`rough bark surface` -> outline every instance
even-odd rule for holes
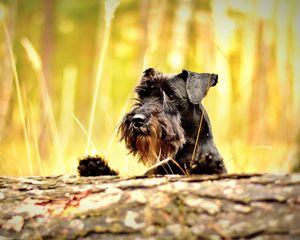
[[[20,178],[6,177],[0,177],[0,239],[151,239],[300,239],[300,175],[273,175],[245,174],[243,175],[204,176],[170,176],[151,178],[90,177],[84,178],[73,176],[31,177]]]

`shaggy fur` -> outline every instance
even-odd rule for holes
[[[114,170],[111,169],[103,158],[99,156],[93,156],[95,157],[89,156],[87,156],[79,161],[78,172],[79,170],[80,176],[91,176],[110,175],[118,175],[118,172]]]
[[[201,101],[208,92],[209,88],[217,84],[218,78],[217,74],[199,73],[184,70],[179,74],[164,74],[152,68],[145,71],[135,91],[137,95],[136,102],[131,111],[124,116],[119,128],[120,139],[125,141],[126,146],[131,154],[138,156],[140,162],[150,167],[154,165],[158,165],[152,172],[156,174],[204,174],[225,173],[226,171],[223,161],[213,141],[213,137],[210,122],[207,114],[201,103]],[[167,158],[172,159],[166,163],[159,165],[159,162]],[[197,140],[198,129],[200,130],[199,135]],[[100,175],[106,175],[105,171]]]

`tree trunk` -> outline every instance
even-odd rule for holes
[[[48,91],[49,96],[53,95],[54,86],[53,86],[55,82],[53,78],[53,66],[54,50],[55,37],[54,39],[55,34],[54,29],[55,31],[55,10],[56,0],[42,0],[42,6],[44,21],[41,43],[42,47],[41,55],[42,65],[42,70],[45,83],[45,88],[47,88],[42,91],[43,87],[41,87],[41,94],[45,95],[45,90]],[[46,158],[49,153],[48,145],[49,136],[51,136],[51,130],[47,129],[47,125],[49,116],[49,109],[45,108],[45,106],[41,106],[44,110],[41,117],[41,126],[42,128],[40,132],[39,141],[39,151],[42,158]]]
[[[7,42],[3,41],[5,43],[0,43],[1,50],[0,55],[1,60],[0,61],[1,76],[0,85],[0,140],[5,137],[5,135],[11,131],[12,111],[13,107],[11,107],[12,102],[13,76],[11,58],[9,54],[9,47]],[[18,3],[17,0],[14,0],[9,2],[8,9],[7,19],[5,22],[11,42],[10,43],[13,47],[14,41],[15,23]],[[1,34],[1,40],[3,37]]]
[[[0,177],[0,239],[171,239],[300,239],[300,174],[286,175],[274,175],[245,174],[241,175],[205,176],[169,176],[152,178],[140,177],[127,178],[113,177],[93,177],[81,178],[74,176],[29,177],[22,178],[6,177]]]

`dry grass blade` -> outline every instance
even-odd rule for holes
[[[119,4],[119,1],[113,0],[115,1],[107,1],[105,7],[106,5],[106,13],[105,17],[106,21],[105,28],[103,34],[103,41],[101,49],[100,54],[97,60],[97,67],[93,97],[90,114],[90,117],[88,131],[88,136],[92,137],[93,128],[95,116],[96,107],[100,88],[101,81],[104,65],[105,58],[108,47],[110,34],[110,24],[113,17],[113,15],[116,9]],[[91,147],[89,139],[87,142],[86,150],[86,154],[87,154],[91,151]],[[100,32],[100,27],[99,30]],[[102,33],[102,28],[101,31]]]
[[[88,134],[91,138],[92,134],[95,116],[96,107],[97,103],[100,86],[103,69],[104,61],[108,45],[109,41],[109,30],[106,28],[104,32],[104,40],[102,50],[99,58],[99,62],[96,77],[94,90],[92,104],[90,113],[90,117],[88,130]],[[88,154],[90,150],[90,146],[91,148],[89,141],[87,141],[86,152],[86,154]]]
[[[86,136],[89,142],[89,144],[93,147],[91,148],[95,148],[95,146],[91,138],[91,137],[86,130],[80,121],[75,115],[73,112],[72,115],[76,122],[79,126],[83,132]]]
[[[116,9],[120,3],[120,0],[106,0],[105,3],[105,20],[106,26],[109,26],[114,15],[114,13]]]
[[[40,92],[44,108],[45,121],[49,124],[50,132],[52,139],[52,144],[53,144],[56,156],[56,162],[57,166],[60,170],[62,169],[61,164],[63,160],[63,152],[55,118],[51,100],[45,78],[43,73],[42,68],[41,60],[36,50],[28,39],[23,38],[21,42],[25,50],[30,62],[34,68],[37,78],[39,81]]]
[[[33,137],[33,143],[35,150],[35,152],[37,160],[37,166],[39,171],[39,175],[44,175],[44,170],[41,157],[40,154],[38,143],[38,139],[37,135],[36,130],[33,126],[31,130]]]
[[[155,169],[160,166],[165,167],[162,165],[167,164],[171,161],[172,162],[181,170],[184,175],[188,175],[186,171],[173,159],[170,157],[167,158],[153,165],[149,168],[147,170],[144,174],[146,176],[152,175],[153,174]]]
[[[38,54],[37,53],[29,40],[25,38],[24,37],[21,41],[21,42],[23,46],[26,51],[28,57],[35,71],[41,71],[42,67],[40,58]]]
[[[20,85],[18,76],[14,57],[10,38],[7,28],[4,22],[3,23],[3,27],[4,29],[6,42],[9,50],[9,54],[11,62],[14,78],[15,85],[16,89],[20,116],[23,132],[25,140],[26,147],[27,159],[29,166],[29,173],[33,175],[33,169],[31,155],[31,149],[30,144],[27,127],[26,125],[25,114],[22,97],[21,94]]]

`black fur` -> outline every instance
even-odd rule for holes
[[[98,156],[92,157],[93,156],[88,156],[84,158],[79,160],[79,165],[77,168],[80,175],[81,176],[91,176],[110,175],[118,175],[118,172],[114,170],[111,169],[103,158]]]
[[[124,140],[127,147],[132,154],[138,155],[141,162],[150,167],[168,158],[173,160],[155,168],[152,172],[156,174],[205,174],[226,173],[226,169],[224,165],[223,160],[214,143],[210,122],[207,113],[201,103],[201,101],[207,93],[210,87],[215,86],[219,80],[217,74],[199,73],[184,70],[179,74],[164,74],[152,68],[145,71],[141,79],[140,83],[135,90],[137,94],[136,102],[131,111],[125,115],[119,128],[121,139]],[[197,133],[201,122],[200,136],[197,143],[196,143]],[[111,169],[107,172],[103,171],[100,175],[107,175]],[[194,155],[193,155],[195,144],[197,145]]]

